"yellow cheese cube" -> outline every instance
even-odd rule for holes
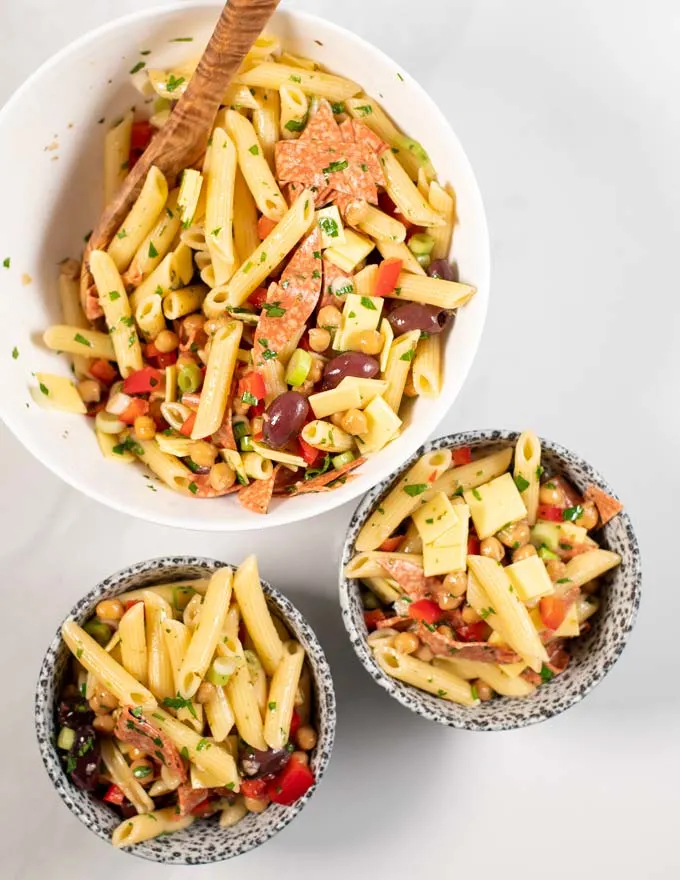
[[[449,547],[438,547],[431,544],[423,544],[423,564],[425,576],[432,576],[446,574],[456,571],[464,571],[466,567],[466,560],[467,550],[466,546],[461,545]]]
[[[357,265],[368,256],[375,246],[374,242],[346,227],[345,232],[345,244],[328,248],[325,252],[325,258],[344,271],[348,273],[352,272]]]
[[[347,376],[339,383],[337,387],[343,389],[349,388],[358,390],[360,398],[360,406],[363,407],[376,397],[382,395],[388,386],[387,382],[383,380]]]
[[[572,603],[567,612],[565,619],[555,632],[555,637],[574,637],[580,635],[580,628],[579,623],[577,603]]]
[[[464,498],[470,508],[470,513],[480,540],[492,536],[507,524],[523,519],[527,516],[527,511],[520,494],[510,474],[507,473],[475,488],[464,492]]]
[[[341,388],[339,386],[330,390],[311,395],[308,399],[314,413],[317,419],[322,419],[329,415],[338,412],[343,412],[352,408],[360,408],[361,404],[361,397],[359,391],[356,387],[347,387]]]
[[[355,439],[361,453],[367,453],[379,451],[398,434],[402,422],[381,396],[377,396],[364,409],[368,424],[368,433],[357,435]]]
[[[431,544],[445,532],[453,528],[458,523],[458,517],[453,506],[444,492],[438,492],[432,499],[412,514],[413,521],[424,544]],[[450,545],[460,542],[452,541]]]
[[[509,577],[518,595],[523,602],[554,593],[554,587],[543,562],[538,556],[534,555],[513,564],[506,566],[505,570]]]
[[[323,249],[346,244],[346,237],[344,227],[337,207],[332,205],[316,211],[316,220],[320,230],[321,236],[321,245]]]
[[[380,297],[371,297],[350,293],[346,298],[341,318],[341,323],[335,335],[333,346],[338,351],[359,349],[358,336],[364,331],[377,330],[380,320],[384,300]]]
[[[458,521],[449,528],[433,542],[435,546],[456,546],[460,545],[467,550],[470,510],[468,506],[464,504],[453,506]]]
[[[531,528],[531,543],[537,547],[544,545],[555,553],[564,544],[563,549],[570,549],[569,545],[573,546],[583,543],[587,536],[587,530],[569,522],[558,523],[540,520]]]
[[[44,409],[50,409],[77,414],[85,414],[87,410],[73,382],[69,378],[47,373],[36,373],[35,376],[38,382],[38,387],[31,387],[30,391],[34,402]]]

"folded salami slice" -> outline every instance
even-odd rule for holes
[[[238,492],[238,500],[244,507],[256,513],[262,514],[266,514],[273,494],[274,485],[278,471],[281,465],[277,465],[273,470],[271,476],[265,480],[254,480],[247,486],[240,488]]]
[[[165,733],[157,728],[137,709],[133,710],[129,707],[124,707],[119,714],[114,733],[117,739],[141,750],[162,763],[183,781],[187,779],[186,767],[175,745]]]

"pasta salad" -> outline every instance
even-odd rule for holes
[[[432,451],[418,460],[368,518],[355,541],[356,553],[345,568],[345,577],[361,579],[368,641],[378,664],[387,675],[446,699],[469,707],[498,696],[524,697],[565,670],[570,660],[569,642],[589,629],[588,619],[599,610],[599,577],[622,562],[620,556],[599,546],[592,533],[623,509],[619,502],[591,484],[582,495],[561,475],[546,473],[541,463],[541,444],[534,432],[521,433],[514,449],[508,447],[473,461],[470,447]]]
[[[219,569],[208,579],[153,586],[99,602],[95,615],[81,627],[72,620],[65,621],[61,633],[73,656],[71,680],[63,688],[57,712],[57,743],[67,775],[77,787],[93,792],[116,811],[121,820],[111,836],[115,847],[128,846],[190,826],[196,819],[217,816],[222,827],[234,825],[251,812],[263,812],[271,802],[288,806],[303,796],[316,781],[309,762],[318,737],[310,723],[313,707],[311,678],[304,651],[279,618],[271,614],[261,586],[255,557],[250,557],[234,572],[229,568]]]
[[[41,373],[33,396],[39,404],[92,416],[101,452],[113,462],[140,461],[173,490],[201,499],[235,493],[246,509],[265,514],[273,497],[327,491],[354,477],[350,472],[396,437],[407,424],[409,398],[438,396],[442,383],[442,334],[455,312],[475,294],[474,286],[459,282],[449,258],[456,215],[454,191],[438,181],[430,159],[420,144],[400,132],[381,108],[352,81],[324,72],[315,62],[286,53],[275,38],[258,39],[219,110],[203,161],[173,182],[152,166],[136,201],[107,248],[85,254],[94,285],[80,289],[81,265],[73,259],[62,263],[60,281],[63,321],[43,334],[47,347],[69,354],[76,381]],[[141,88],[155,96],[155,113],[145,122],[128,113],[105,135],[105,199],[110,200],[190,82],[194,62],[172,70],[138,69],[134,75]]]

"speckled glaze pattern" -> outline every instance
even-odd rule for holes
[[[343,551],[340,570],[340,600],[343,620],[356,654],[373,679],[404,706],[430,720],[453,727],[476,731],[509,730],[541,722],[563,712],[581,700],[602,680],[621,654],[635,621],[641,595],[641,564],[637,540],[628,514],[624,511],[608,523],[599,533],[599,541],[602,547],[618,553],[622,558],[622,564],[604,577],[601,608],[591,620],[592,628],[588,633],[573,642],[572,659],[566,671],[528,697],[514,698],[499,697],[471,708],[448,702],[389,677],[378,666],[367,643],[358,580],[344,578],[344,567],[354,554],[354,543],[365,521],[405,472],[423,454],[445,448],[468,446],[479,456],[516,442],[518,432],[482,430],[445,436],[422,446],[391,479],[378,485],[365,495],[352,517]],[[598,472],[576,454],[553,442],[542,439],[542,463],[548,475],[562,474],[581,492],[590,484],[596,485],[611,495],[615,494]]]
[[[313,631],[297,609],[266,582],[261,582],[273,613],[283,620],[305,650],[313,680],[315,697],[315,725],[319,739],[310,761],[317,780],[316,785],[292,806],[271,805],[261,814],[250,813],[238,824],[230,828],[220,828],[217,819],[199,820],[185,830],[129,847],[125,851],[145,859],[171,865],[194,865],[222,861],[244,853],[264,843],[293,820],[312,797],[329,762],[335,734],[336,704],[330,669],[323,651]],[[56,747],[55,712],[69,653],[61,637],[59,628],[46,653],[40,670],[35,699],[35,723],[40,752],[48,774],[57,792],[69,809],[92,831],[108,843],[120,819],[107,805],[74,786],[65,774]],[[99,601],[127,591],[159,583],[179,582],[208,575],[227,563],[199,557],[164,557],[139,563],[110,576],[91,591],[72,610],[69,616],[81,624],[90,617]]]

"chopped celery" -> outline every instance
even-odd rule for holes
[[[415,255],[416,259],[421,266],[425,270],[430,266],[431,260],[429,254],[419,254]]]
[[[59,732],[57,743],[58,748],[64,751],[69,751],[72,747],[75,741],[75,732],[73,729],[66,727],[62,727]]]
[[[240,444],[239,444],[241,452],[250,452],[254,451],[252,443],[252,435],[244,435],[240,440]]]
[[[332,459],[333,466],[338,470],[348,463],[354,460],[355,456],[353,452],[348,451],[341,454],[334,456]]]
[[[221,687],[226,685],[235,668],[235,664],[232,659],[225,657],[218,657],[213,662],[209,669],[206,677],[209,682],[216,686]]]
[[[285,381],[292,386],[299,386],[303,384],[310,372],[312,365],[312,357],[309,352],[298,348],[293,353],[288,364],[285,375]]]
[[[430,255],[434,247],[435,242],[432,236],[425,233],[419,233],[411,236],[408,243],[408,246],[412,253],[417,256],[424,255]]]
[[[93,619],[84,624],[83,628],[91,637],[101,645],[104,646],[110,641],[112,630],[105,624],[97,619]]]

